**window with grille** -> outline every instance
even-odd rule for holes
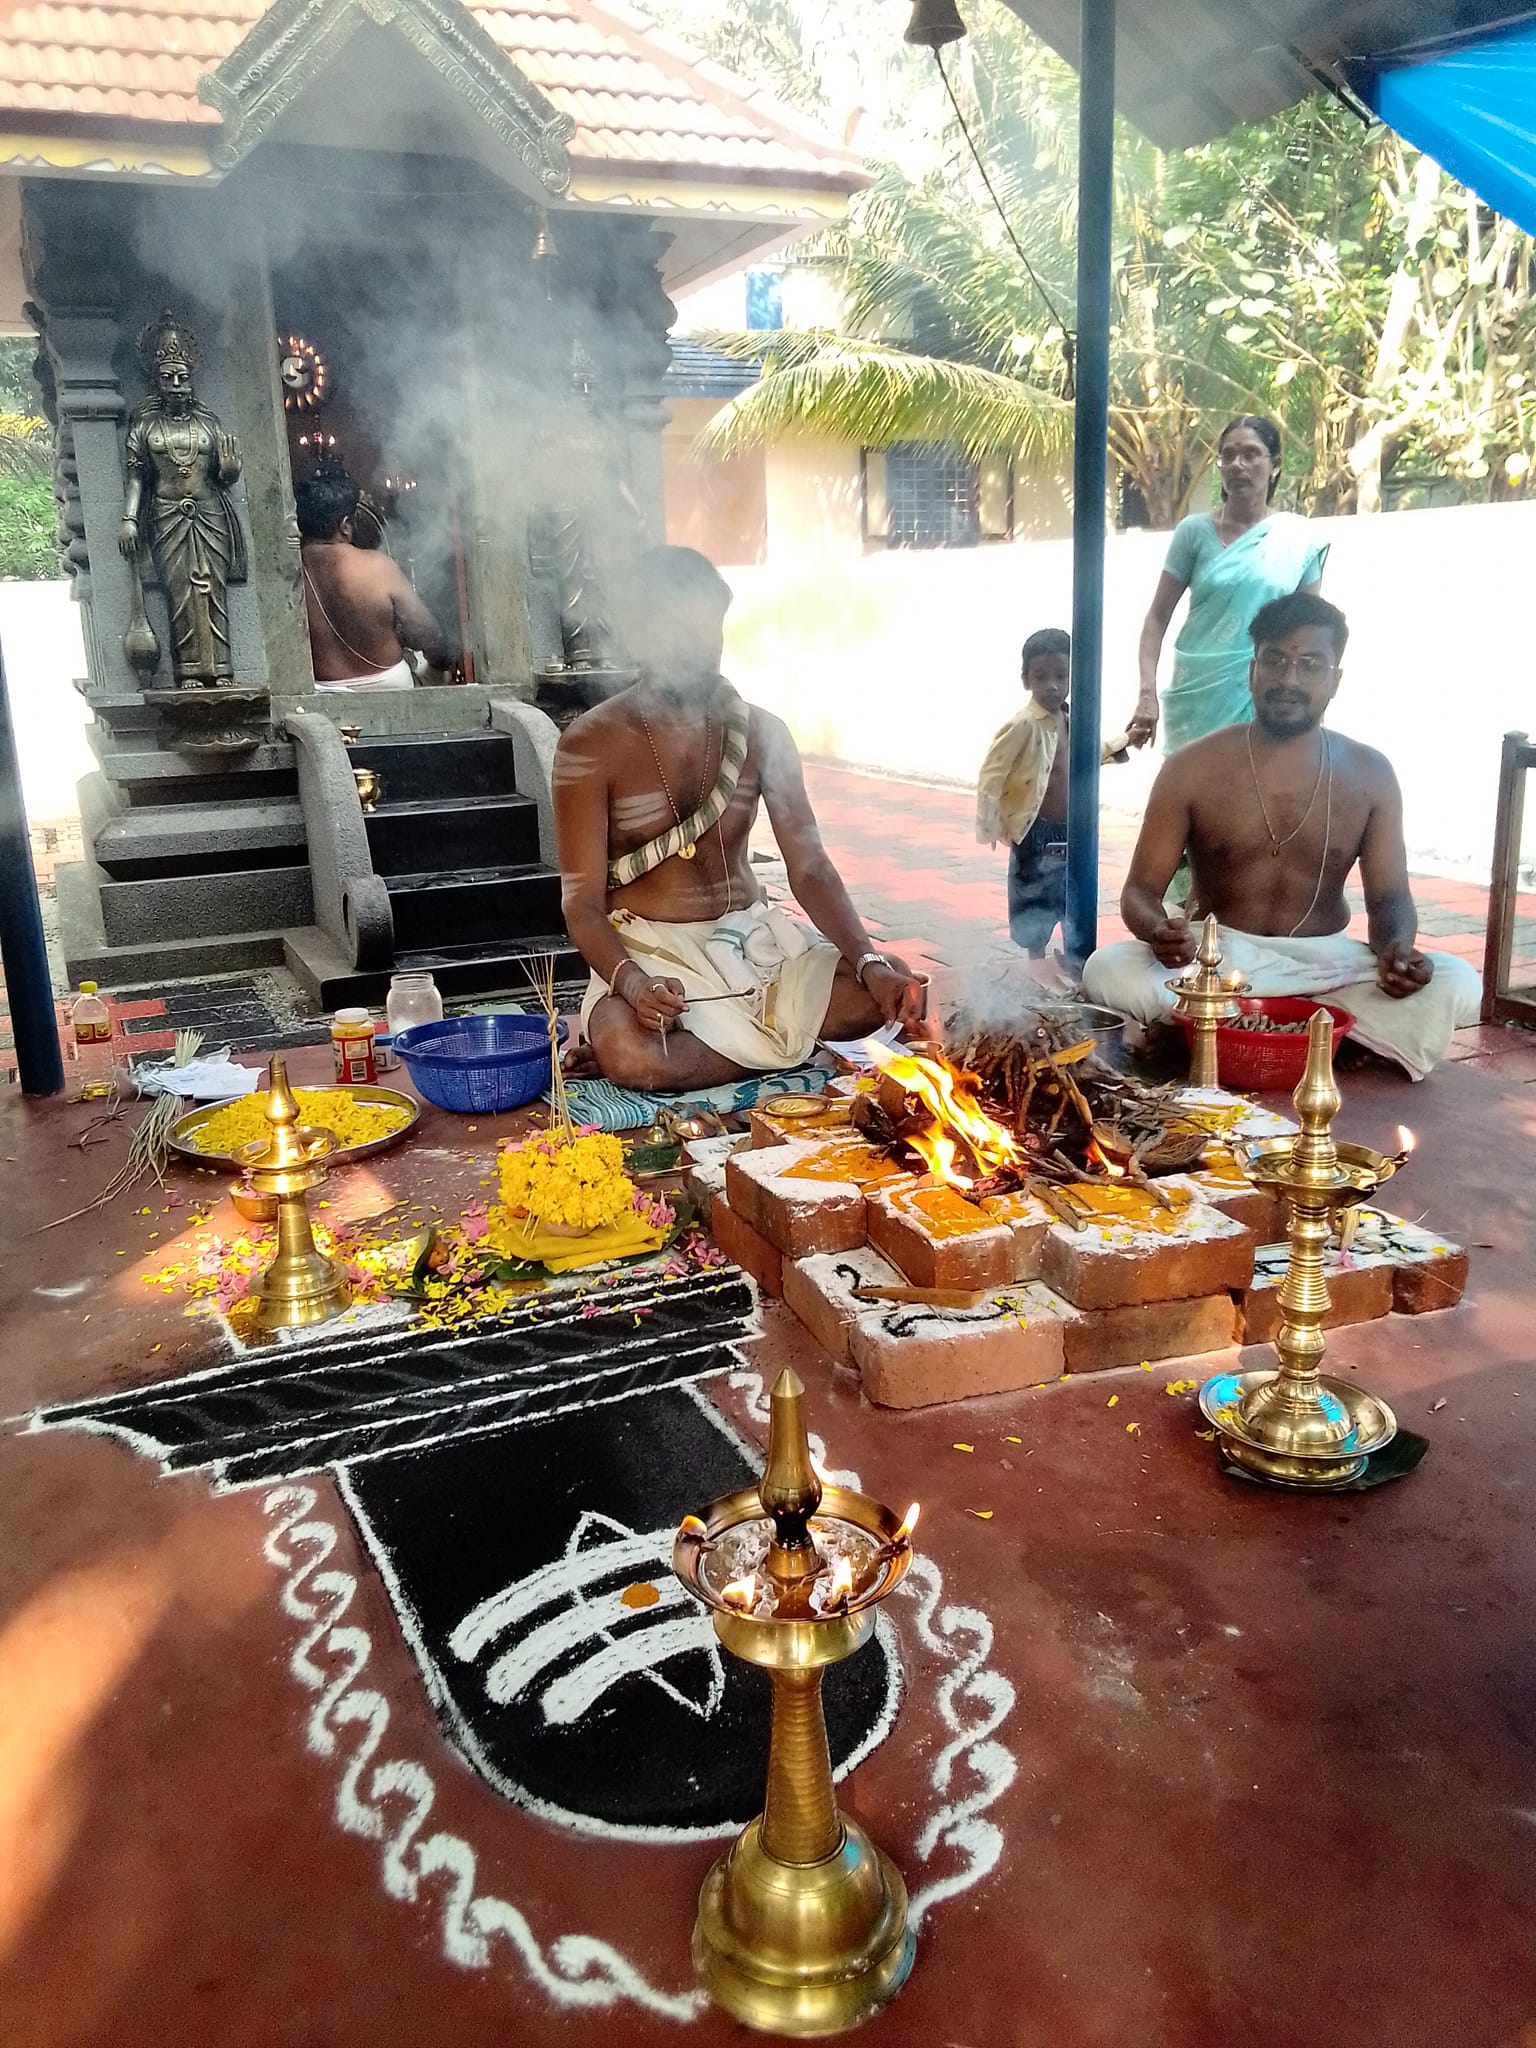
[[[747,328],[753,331],[780,331],[783,326],[783,282],[781,270],[753,269],[747,272],[746,281]]]
[[[927,444],[895,444],[886,453],[887,530],[889,546],[923,548],[976,545],[980,538],[979,475],[977,465],[958,448]]]

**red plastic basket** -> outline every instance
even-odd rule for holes
[[[1294,1089],[1304,1073],[1309,1042],[1306,1032],[1271,1033],[1242,1030],[1229,1025],[1216,1028],[1218,1076],[1222,1087],[1241,1092]],[[1357,1021],[1353,1014],[1337,1006],[1306,997],[1274,998],[1239,998],[1239,1007],[1244,1014],[1262,1014],[1282,1023],[1305,1023],[1317,1010],[1325,1010],[1333,1021],[1332,1050],[1336,1056],[1340,1042]],[[1192,1038],[1192,1026],[1185,1021],[1186,1037]]]

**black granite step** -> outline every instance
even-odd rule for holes
[[[539,857],[538,811],[534,800],[516,795],[494,795],[473,800],[432,798],[382,802],[364,816],[368,840],[376,870],[384,877],[459,869],[512,867],[538,863]]]
[[[475,947],[481,952],[561,928],[560,879],[558,873],[534,862],[529,864],[409,873],[385,877],[394,918],[397,953],[449,943],[454,947]]]
[[[505,993],[529,1002],[542,984],[545,957],[553,954],[556,983],[586,985],[587,966],[564,934],[558,931],[522,938],[494,951],[469,945],[397,951],[395,972],[429,971],[445,997]],[[500,971],[501,979],[486,979]]]
[[[472,998],[479,1001],[505,996],[525,1008],[537,1007],[545,956],[553,955],[562,1008],[576,1008],[587,978],[585,964],[560,931],[519,938],[496,946],[457,945],[397,951],[394,969],[378,973],[349,971],[323,975],[317,991],[317,1002],[328,1012],[349,1005],[363,1005],[380,1012],[386,1000],[391,972],[431,972],[439,992],[449,1001]]]
[[[347,752],[354,767],[372,769],[381,777],[383,801],[467,800],[516,794],[515,748],[508,734],[486,732],[445,737],[404,736],[393,738],[370,737],[351,744]]]

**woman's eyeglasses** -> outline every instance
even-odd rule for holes
[[[1274,647],[1264,647],[1255,655],[1255,673],[1267,683],[1285,680],[1293,670],[1300,681],[1307,683],[1321,681],[1336,671],[1337,664],[1319,653],[1305,652],[1293,657]]]

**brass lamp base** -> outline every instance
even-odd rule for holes
[[[1299,1428],[1282,1393],[1282,1374],[1268,1370],[1222,1373],[1206,1383],[1199,1395],[1202,1411],[1217,1432],[1223,1452],[1233,1464],[1265,1482],[1297,1490],[1324,1491],[1348,1485],[1363,1473],[1369,1456],[1391,1442],[1397,1431],[1396,1419],[1388,1405],[1356,1385],[1327,1376],[1316,1379],[1317,1404],[1308,1423]]]
[[[258,1324],[265,1329],[304,1327],[322,1323],[341,1313],[350,1304],[350,1289],[341,1268],[312,1247],[292,1258],[280,1254],[251,1290],[258,1300]]]
[[[907,1893],[898,1869],[853,1822],[843,1818],[843,1843],[834,1854],[810,1865],[790,1864],[768,1854],[761,1841],[761,1818],[750,1823],[727,1854],[712,1867],[702,1888],[692,1944],[696,1972],[711,1999],[749,2028],[793,2038],[814,2038],[841,2033],[874,2014],[897,1993],[912,1968],[916,1937],[907,1925]]]

